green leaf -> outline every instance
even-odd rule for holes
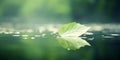
[[[72,23],[66,24],[61,27],[58,32],[60,36],[64,37],[66,36],[69,37],[67,36],[73,37],[73,36],[77,37],[85,33],[90,27],[87,27],[78,23],[74,22]]]
[[[78,49],[87,45],[90,46],[90,44],[84,40],[79,37],[58,37],[58,40],[60,44],[63,48],[65,48],[69,50],[74,50]]]
[[[62,47],[63,47],[69,50],[73,50],[78,49],[85,46],[86,45],[90,46],[90,44],[86,41],[80,38],[79,36],[85,33],[86,31],[87,33],[87,30],[91,27],[87,27],[78,23],[74,22],[72,23],[66,24],[61,27],[58,32],[59,36],[57,37],[58,41]]]

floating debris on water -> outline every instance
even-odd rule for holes
[[[28,37],[28,35],[22,35],[22,37]]]
[[[42,38],[43,37],[47,34],[42,34]]]
[[[35,37],[31,37],[31,39],[35,39]]]
[[[80,37],[84,39],[88,37]]]
[[[14,35],[12,35],[17,37],[21,35],[16,35],[18,34]]]
[[[4,32],[4,34],[9,34],[9,32]]]
[[[88,38],[88,40],[94,40],[94,36],[93,38]]]
[[[29,39],[26,37],[22,38],[25,39]]]
[[[20,34],[20,32],[15,32],[15,34]]]
[[[112,36],[108,36],[102,35],[103,38],[115,38]]]
[[[93,35],[93,33],[89,32],[84,33],[87,35]]]
[[[40,37],[40,35],[35,35],[35,37]]]
[[[112,36],[120,36],[120,34],[109,34]]]

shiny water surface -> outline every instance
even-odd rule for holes
[[[0,60],[119,60],[120,42],[120,25],[118,24],[85,24],[92,27],[91,28],[87,33],[86,33],[79,37],[86,40],[87,41],[92,45],[90,46],[82,47],[82,48],[77,50],[73,50],[73,51],[68,49],[68,50],[61,47],[57,41],[55,37],[55,34],[59,28],[62,24],[55,25],[53,24],[45,24],[47,25],[42,25],[34,27],[33,26],[29,27],[21,26],[17,25],[17,26],[8,25],[8,26],[1,25],[0,28],[0,56],[1,56]]]

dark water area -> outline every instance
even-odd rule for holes
[[[94,53],[94,59],[92,60],[119,60],[120,58],[119,57],[120,43],[120,36],[118,36],[120,33],[116,33],[118,34],[114,33],[116,34],[115,36],[113,32],[111,33],[106,33],[98,32],[94,32],[93,38],[94,37],[93,41],[88,41],[91,43],[92,47],[94,50],[93,49]]]
[[[119,24],[118,27],[114,27],[112,25],[104,29],[101,30],[97,29],[95,30],[94,28],[89,31],[91,33],[86,33],[80,37],[82,38],[89,42],[92,45],[90,46],[86,46],[81,48],[77,50],[67,50],[61,47],[55,40],[56,40],[52,34],[51,32],[46,32],[42,33],[36,32],[31,32],[31,34],[29,30],[29,32],[20,33],[22,32],[11,33],[3,32],[0,33],[0,60],[120,60],[119,56],[120,46],[120,35]],[[109,28],[112,26],[114,29],[113,29]],[[105,27],[104,24],[103,26]],[[115,28],[117,29],[116,31]]]

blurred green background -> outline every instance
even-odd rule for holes
[[[119,15],[120,16],[119,0],[0,0],[0,22],[19,22],[17,23],[21,22],[32,23],[30,22],[39,23],[37,22],[47,23],[48,21],[55,22],[67,22],[74,21],[86,23],[91,22],[91,23],[96,22],[103,23],[120,22],[119,19],[120,19]]]
[[[120,4],[120,0],[0,0],[0,60],[120,60],[119,56],[120,46],[120,27],[119,22],[120,24],[120,7],[119,9]],[[92,28],[88,31],[91,33],[87,33],[81,36],[84,39],[89,42],[92,46],[87,46],[77,50],[68,50],[61,47],[57,41],[54,35],[54,31],[55,33],[64,23],[68,23],[69,22],[78,22],[84,24],[91,27]]]

